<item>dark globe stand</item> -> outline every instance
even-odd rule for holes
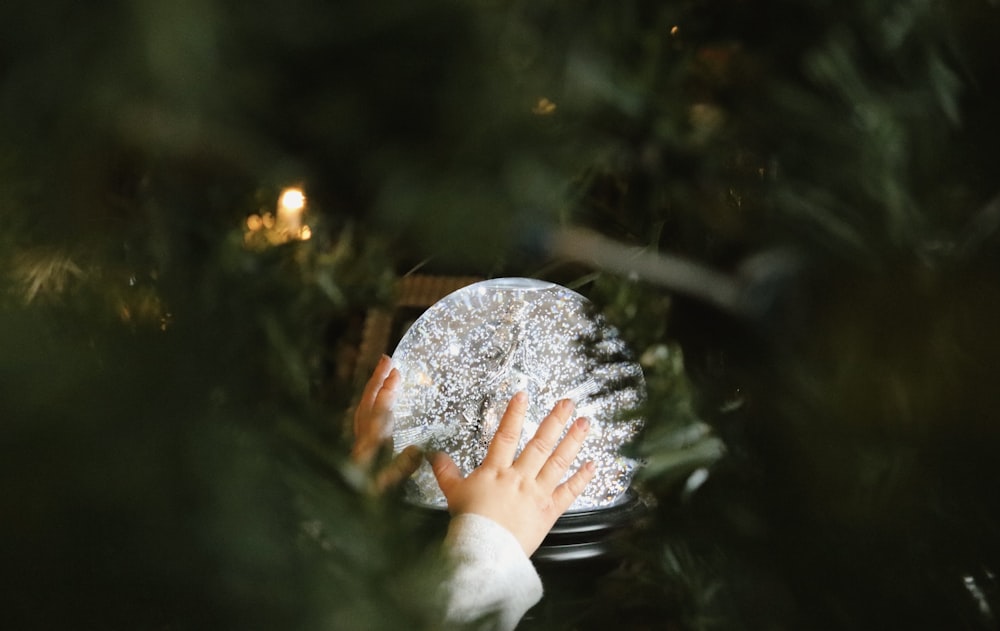
[[[645,514],[648,505],[630,488],[620,502],[610,507],[564,514],[557,521],[531,559],[543,573],[547,568],[560,569],[584,567],[597,568],[613,566],[617,560],[616,541],[621,534]],[[449,515],[445,509],[423,506],[403,500],[407,512],[417,519],[418,523],[440,536],[447,530]]]
[[[614,562],[616,538],[626,527],[636,522],[645,512],[646,505],[634,491],[629,489],[618,504],[600,509],[568,513],[559,518],[531,559],[539,565],[597,564]]]

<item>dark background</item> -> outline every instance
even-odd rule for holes
[[[524,625],[541,628],[730,629],[996,628],[998,615],[997,372],[1000,355],[997,36],[1000,12],[995,2],[710,0],[329,2],[318,0],[79,2],[48,0],[0,7],[0,459],[0,559],[5,627],[21,629],[437,629],[435,536],[411,521],[393,498],[368,497],[345,468],[345,412],[361,386],[354,377],[363,321],[373,307],[391,308],[399,278],[409,273],[543,277],[586,294],[620,329],[644,365],[649,390],[647,430],[633,449],[651,463],[638,483],[654,508],[634,527],[615,567],[547,579],[548,594]],[[552,253],[551,238],[566,226],[586,227],[629,247],[682,257],[721,273],[739,288],[739,300],[726,307],[643,274],[622,274]],[[248,248],[247,217],[273,210],[281,189],[304,188],[312,239]]]

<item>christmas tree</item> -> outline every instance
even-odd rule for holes
[[[559,282],[585,294],[622,333],[646,372],[645,429],[629,451],[647,462],[636,483],[649,509],[623,536],[612,567],[547,575],[547,595],[521,626],[544,629],[691,629],[996,628],[1000,604],[1000,502],[993,455],[1000,447],[994,379],[1000,372],[1000,212],[994,152],[1000,142],[996,3],[987,0],[862,2],[701,0],[595,2],[444,0],[335,3],[321,0],[79,3],[51,0],[0,7],[0,261],[0,391],[4,613],[16,629],[440,629],[438,531],[416,520],[394,494],[374,495],[350,467],[348,411],[365,377],[364,331],[371,312],[393,309],[405,278],[526,276]]]

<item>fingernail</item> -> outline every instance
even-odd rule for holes
[[[588,461],[584,466],[587,471],[592,473],[596,470],[596,466],[593,461]]]
[[[576,422],[578,428],[584,431],[589,430],[590,426],[590,422],[588,418],[584,417],[579,417]]]
[[[514,396],[513,398],[519,402],[523,402],[527,400],[527,393],[524,391],[518,391]]]

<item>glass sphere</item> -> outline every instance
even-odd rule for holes
[[[603,321],[586,298],[567,288],[552,283],[522,278],[502,278],[476,283],[453,292],[429,308],[405,333],[391,358],[403,377],[394,408],[393,447],[397,454],[410,445],[448,453],[465,476],[481,463],[509,400],[517,391],[526,391],[530,402],[520,439],[519,452],[557,401],[567,397],[576,403],[575,417],[588,416],[591,429],[567,477],[589,459],[596,465],[596,476],[569,510],[578,511],[610,507],[623,500],[638,463],[621,455],[621,448],[635,436],[643,422],[632,413],[645,399],[645,384],[641,369],[615,330]],[[408,502],[443,509],[447,504],[426,461],[405,485]]]

